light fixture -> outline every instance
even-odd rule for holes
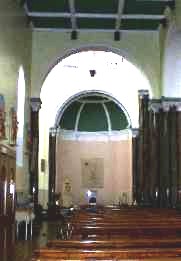
[[[96,73],[96,70],[95,69],[90,69],[92,70],[89,70],[91,78],[92,77],[94,77]]]
[[[77,31],[75,30],[74,29],[71,33],[71,40],[77,40],[78,35],[77,37]]]
[[[114,41],[120,41],[120,32],[119,31],[115,31],[114,34]]]

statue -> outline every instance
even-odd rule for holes
[[[0,139],[5,139],[6,137],[5,122],[5,105],[4,96],[2,95],[0,95]]]
[[[10,137],[10,144],[12,145],[16,145],[17,134],[18,128],[17,114],[13,106],[10,111],[11,119],[11,127],[10,134],[11,132]]]
[[[67,178],[64,183],[63,193],[62,197],[63,195],[63,207],[64,207],[68,208],[73,206],[73,202],[72,191],[71,193],[72,189],[71,184],[69,180]]]

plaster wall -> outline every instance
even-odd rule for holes
[[[179,97],[181,98],[181,50],[181,32],[176,25],[177,24],[172,24],[169,29],[168,31],[166,40],[165,45],[165,51],[163,67],[163,96],[170,97]]]
[[[87,48],[96,47],[103,50],[108,49],[124,56],[128,60],[139,68],[147,77],[153,89],[153,95],[156,97],[160,95],[160,52],[159,31],[153,31],[147,32],[143,31],[129,32],[121,32],[121,41],[113,41],[113,34],[109,32],[80,32],[77,40],[70,40],[70,33],[51,31],[33,31],[32,60],[31,78],[32,82],[31,97],[39,97],[41,88],[47,74],[59,58],[62,58],[72,53]],[[60,88],[63,88],[60,83]]]
[[[8,0],[0,1],[0,62],[0,93],[4,95],[6,107],[6,126],[7,140],[3,141],[8,144],[8,138],[9,128],[8,122],[9,110],[12,106],[16,107],[17,103],[17,86],[18,74],[20,66],[22,66],[24,70],[25,75],[26,89],[26,99],[28,99],[30,91],[30,82],[31,50],[31,31],[27,27],[27,21],[23,11],[18,5],[17,1]],[[28,164],[24,163],[26,166],[17,169],[16,181],[16,185],[17,189],[24,189],[28,187],[27,178],[27,165]],[[26,120],[28,113],[28,103],[27,101],[25,108],[26,113],[25,114]],[[26,161],[26,155],[24,160]]]
[[[105,142],[101,141],[65,141],[59,139],[57,147],[57,157],[56,161],[57,165],[56,177],[56,191],[61,193],[63,197],[63,185],[67,177],[70,182],[72,187],[73,203],[76,204],[86,204],[87,202],[86,193],[88,188],[85,188],[82,186],[81,159],[99,158],[103,159],[104,185],[102,188],[97,188],[97,202],[104,205],[108,204],[119,203],[119,198],[123,192],[127,192],[131,201],[132,181],[132,165],[131,150],[132,152],[131,144],[132,146],[131,140],[109,141]]]

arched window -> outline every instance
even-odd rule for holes
[[[22,65],[19,70],[19,73],[17,87],[17,117],[18,125],[17,140],[16,159],[17,165],[19,166],[23,166],[23,142],[24,124],[24,114],[25,96],[25,84],[24,71]]]

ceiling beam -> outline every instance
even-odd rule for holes
[[[26,9],[26,14],[31,17],[48,18],[71,18],[72,14],[68,12],[31,12],[27,10]],[[113,14],[91,13],[75,13],[74,16],[76,18],[91,18],[110,19],[117,19],[118,15],[117,14]],[[135,14],[122,14],[121,17],[123,19],[141,19],[160,20],[165,18],[165,15],[153,15]]]
[[[73,31],[76,31],[77,27],[76,16],[75,17],[76,12],[75,7],[75,0],[69,0],[69,7],[71,16],[70,16],[72,28]]]
[[[33,31],[56,32],[60,32],[65,33],[70,32],[71,34],[72,30],[73,29],[61,28],[51,28],[45,27],[47,28],[39,27],[34,27],[33,25],[32,29]],[[115,29],[103,29],[105,28],[100,29],[80,28],[76,30],[78,31],[76,32],[91,32],[114,33],[115,31]],[[149,32],[155,33],[159,31],[157,29],[153,30],[137,29],[120,29],[122,30],[118,30],[118,32],[127,32],[132,33],[130,32],[138,33],[143,32],[144,34],[147,33],[151,33]]]
[[[136,0],[139,2],[174,2],[174,0]]]
[[[119,0],[118,3],[118,7],[117,18],[115,24],[115,29],[116,31],[120,29],[121,24],[121,20],[123,12],[125,1],[126,0]]]

